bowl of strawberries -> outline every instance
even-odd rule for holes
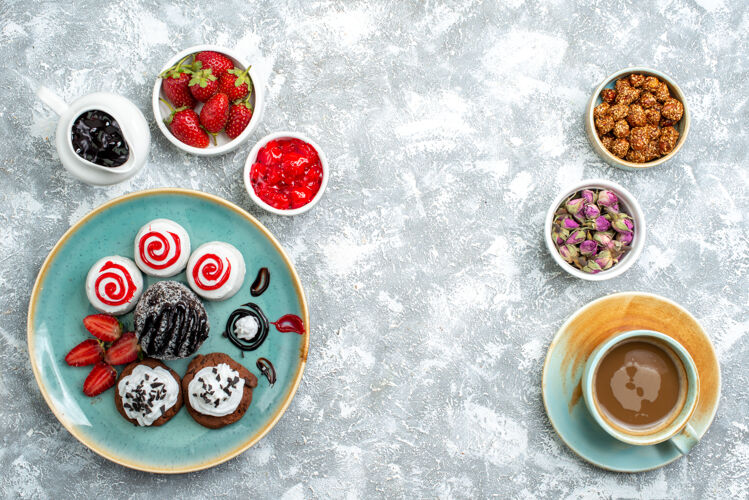
[[[213,45],[199,45],[184,50],[170,59],[162,69],[154,85],[152,99],[153,111],[158,127],[168,140],[183,151],[202,156],[214,156],[229,152],[241,145],[258,126],[262,113],[264,101],[264,89],[254,74],[252,67],[233,50]]]

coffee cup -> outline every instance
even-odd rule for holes
[[[686,454],[699,440],[689,421],[699,400],[699,376],[694,362],[687,350],[672,338],[659,332],[644,330],[636,330],[618,334],[610,338],[595,349],[587,360],[583,374],[582,383],[583,396],[588,410],[597,423],[609,434],[618,440],[631,445],[653,445],[669,440],[682,454]]]

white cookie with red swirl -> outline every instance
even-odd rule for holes
[[[205,299],[218,301],[227,299],[237,293],[243,283],[245,275],[245,263],[241,252],[233,246],[225,242],[213,241],[204,244],[197,248],[191,255],[187,265],[187,276],[188,282],[193,291]]]
[[[103,313],[113,315],[120,315],[125,314],[133,309],[137,303],[143,291],[144,286],[142,274],[134,262],[127,258],[119,256],[109,256],[101,259],[92,266],[88,273],[85,286],[87,297],[94,308]]]
[[[171,220],[162,218],[153,220],[141,227],[136,236],[134,246],[135,264],[147,275],[163,278],[174,276],[184,270],[190,256],[191,247],[189,235],[182,226]]]

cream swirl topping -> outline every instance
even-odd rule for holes
[[[170,372],[159,366],[154,368],[140,364],[127,376],[122,378],[118,384],[118,391],[122,399],[124,411],[129,418],[137,421],[140,426],[150,426],[176,403],[179,393],[179,385]]]
[[[243,395],[244,379],[226,363],[221,363],[216,366],[205,367],[198,371],[188,385],[189,401],[192,408],[202,414],[221,417],[233,413],[238,407]]]

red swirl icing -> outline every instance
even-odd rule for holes
[[[127,303],[131,301],[136,291],[136,287],[128,270],[120,264],[117,264],[111,261],[107,261],[100,269],[94,285],[96,297],[103,303],[110,306],[119,306]],[[100,285],[104,281],[103,286],[104,296],[101,292]]]
[[[214,254],[206,253],[200,257],[194,266],[192,271],[192,275],[197,287],[203,290],[215,290],[226,284],[231,272],[231,265],[229,259],[226,257],[226,269],[224,269],[224,264],[220,257]],[[214,282],[216,282],[210,285],[201,281],[201,278]],[[201,265],[207,260],[211,260],[203,266]]]
[[[180,239],[178,235],[172,232],[167,233],[172,236],[175,248],[175,252],[172,258],[167,259],[170,251],[170,241],[162,232],[156,231],[149,231],[140,238],[139,243],[139,251],[141,260],[150,267],[157,270],[161,270],[169,267],[176,263],[181,254]]]

